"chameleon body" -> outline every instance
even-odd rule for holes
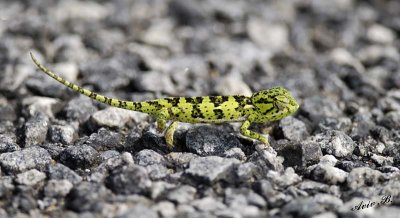
[[[260,123],[278,120],[290,115],[298,109],[299,105],[289,91],[281,87],[276,87],[269,89],[256,92],[250,97],[241,95],[225,96],[180,97],[171,97],[143,102],[125,101],[117,99],[109,98],[78,86],[60,77],[46,68],[30,53],[32,59],[36,66],[42,71],[62,84],[72,89],[97,101],[103,103],[116,107],[146,113],[156,118],[157,126],[160,131],[166,130],[165,137],[167,145],[171,148],[173,147],[173,136],[179,122],[194,123],[207,123],[242,122],[240,131],[243,135],[253,139],[258,140],[268,145],[268,139],[257,133],[248,129],[251,123]],[[167,121],[173,122],[167,127]]]

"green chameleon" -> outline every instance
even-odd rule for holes
[[[285,88],[277,87],[256,92],[250,97],[241,95],[225,96],[180,97],[173,97],[141,102],[125,101],[106,97],[78,86],[69,82],[55,74],[46,68],[30,53],[32,59],[36,66],[42,71],[62,84],[72,89],[97,101],[103,103],[116,107],[146,113],[156,118],[158,131],[163,131],[166,129],[165,136],[166,142],[170,149],[173,147],[173,136],[179,122],[194,123],[213,123],[215,124],[227,122],[242,122],[240,131],[243,135],[253,139],[258,140],[265,144],[269,145],[268,139],[259,134],[248,129],[251,123],[260,123],[278,120],[288,116],[296,111],[299,106],[293,96]],[[166,123],[171,120],[173,121],[167,128]]]

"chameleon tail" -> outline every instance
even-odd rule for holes
[[[85,89],[70,82],[52,72],[45,67],[36,59],[32,53],[30,51],[30,55],[32,59],[35,64],[40,70],[59,82],[64,85],[70,88],[99,102],[107,104],[116,107],[135,111],[139,109],[140,107],[140,103],[131,101],[124,101],[107,97],[96,93],[89,90]]]

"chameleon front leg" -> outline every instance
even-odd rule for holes
[[[240,129],[241,134],[250,138],[260,141],[265,144],[268,145],[269,145],[268,138],[267,138],[263,136],[258,133],[255,132],[248,129],[250,126],[251,122],[249,120],[245,120],[247,121],[244,121]]]

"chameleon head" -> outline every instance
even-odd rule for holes
[[[282,87],[275,87],[270,89],[257,92],[252,95],[251,100],[256,110],[260,113],[269,117],[271,121],[274,120],[278,120],[291,114],[295,112],[299,107],[298,103],[294,98],[289,91]]]

